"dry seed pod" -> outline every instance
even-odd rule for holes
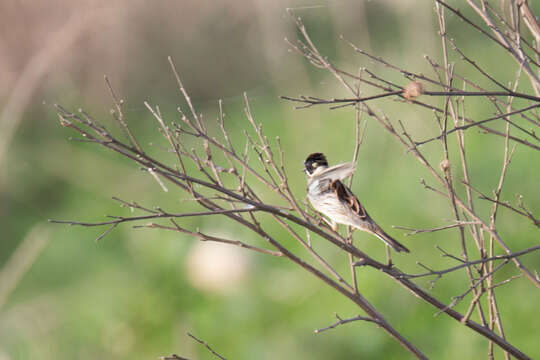
[[[403,96],[408,100],[413,100],[417,97],[423,94],[424,90],[424,87],[422,83],[418,81],[413,81],[408,84],[407,85],[403,91]]]
[[[448,159],[443,159],[445,160],[441,161],[440,165],[439,165],[441,170],[444,172],[446,172],[448,171],[450,167],[450,163]]]

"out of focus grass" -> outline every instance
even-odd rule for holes
[[[54,225],[47,246],[0,309],[0,359],[112,359],[151,358],[176,352],[189,358],[211,359],[210,353],[185,335],[188,330],[229,359],[293,359],[406,358],[405,352],[395,341],[369,323],[354,323],[315,336],[312,330],[333,323],[335,311],[343,317],[358,315],[358,310],[334,291],[286,261],[237,249],[208,250],[213,246],[176,233],[131,228],[126,223],[95,244],[99,229]],[[3,233],[0,245],[0,269],[32,227],[50,218],[100,221],[106,214],[129,214],[110,197],[181,211],[193,205],[180,201],[182,195],[174,189],[164,194],[153,179],[134,165],[95,146],[66,141],[72,134],[58,125],[51,103],[57,102],[74,109],[84,105],[88,112],[114,127],[107,111],[111,103],[94,100],[74,81],[40,94],[25,112],[4,164],[7,183],[0,194],[0,222]],[[189,76],[193,62],[179,69],[188,74],[187,89],[195,89],[194,101],[209,123],[217,117],[217,95],[209,90],[217,83],[224,92],[224,104],[231,136],[242,147],[242,132],[246,127],[241,90],[248,90],[254,116],[269,138],[280,136],[293,190],[301,199],[305,191],[305,176],[299,171],[306,155],[317,150],[326,153],[333,164],[351,159],[354,140],[354,110],[315,108],[299,111],[278,99],[278,95],[342,96],[343,92],[327,74],[309,68],[293,53],[276,63],[260,64],[265,76],[243,78],[244,89],[224,69],[202,83]],[[398,267],[420,271],[414,264],[417,259],[439,269],[455,264],[433,249],[437,245],[458,253],[457,237],[453,231],[406,238],[390,226],[436,227],[452,217],[444,200],[423,189],[420,180],[430,175],[384,131],[370,119],[352,187],[373,217],[411,249],[412,255],[395,257]],[[487,341],[444,316],[432,317],[435,311],[379,273],[362,269],[358,274],[360,291],[409,339],[431,357],[441,359],[478,358],[486,355]],[[372,48],[406,68],[429,72],[421,57],[426,49],[437,59],[438,46],[429,6],[400,9],[387,5],[367,5]],[[127,119],[143,145],[159,154],[162,141],[155,122],[141,104],[146,97],[161,107],[168,120],[175,119],[175,106],[183,106],[164,57],[172,52],[180,62],[191,53],[158,45],[161,63],[147,62],[123,81],[119,86],[126,99]],[[522,278],[497,291],[508,339],[534,358],[540,356],[537,343],[538,323],[530,317],[537,312],[538,291]],[[337,16],[347,12],[344,5],[301,12],[322,50],[352,71],[369,64],[336,39],[340,32],[359,42],[368,35],[355,32],[351,23],[346,27]],[[503,156],[500,138],[483,135],[471,128],[467,137],[472,181],[487,194],[496,186]],[[540,182],[540,165],[532,150],[518,146],[503,191],[503,199],[514,201],[514,193],[524,193],[530,209],[540,209],[540,199],[535,190]],[[448,23],[465,50],[475,54],[476,59],[508,82],[514,74],[506,70],[513,63],[502,58],[497,63],[491,61],[500,51],[471,35],[452,19]],[[437,134],[432,115],[402,103],[388,101],[377,103],[394,121],[401,120],[415,135],[426,138]],[[537,230],[523,219],[501,209],[499,223],[501,234],[515,250],[537,244]],[[184,226],[238,236],[248,241],[252,235],[220,218],[182,219]],[[455,274],[441,280],[431,292],[444,302],[467,289],[463,274]],[[347,257],[318,238],[313,238],[315,245],[347,274]],[[368,235],[356,234],[359,247],[379,258],[384,257],[381,243]],[[405,21],[387,32],[377,24],[416,13],[420,29]],[[489,117],[492,110],[479,102],[466,109],[475,120]],[[540,263],[539,255],[528,255],[523,262],[535,269]],[[279,67],[300,69],[293,77],[282,76]],[[285,15],[273,12],[278,24],[289,24]],[[284,234],[280,240],[301,253],[300,249]],[[227,259],[241,267],[229,276]],[[518,273],[510,264],[500,278]],[[428,153],[438,151],[436,143],[423,147]],[[101,69],[94,69],[89,77],[100,78]],[[198,47],[205,43],[204,31],[197,40]],[[466,312],[465,302],[456,309]],[[428,287],[427,279],[418,282]]]

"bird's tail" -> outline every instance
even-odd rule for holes
[[[408,253],[410,252],[408,248],[407,248],[389,235],[383,231],[380,227],[376,226],[374,226],[372,230],[374,235],[391,247],[397,252],[404,252]]]

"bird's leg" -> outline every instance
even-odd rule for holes
[[[393,267],[393,263],[392,263],[390,247],[388,244],[385,244],[387,260],[387,265],[390,269],[391,268]]]
[[[329,220],[324,217],[321,217],[326,223],[333,231],[337,232],[338,228],[338,224],[336,222]]]

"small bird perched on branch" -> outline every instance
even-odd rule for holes
[[[329,167],[326,157],[321,153],[313,153],[307,157],[304,163],[306,173],[308,178],[307,191],[307,195],[311,203],[315,209],[329,218],[331,227],[336,231],[338,223],[352,226],[366,232],[371,233],[398,252],[409,252],[408,249],[383,231],[372,219],[353,193],[342,181],[353,174],[356,166],[352,163],[345,163]]]

